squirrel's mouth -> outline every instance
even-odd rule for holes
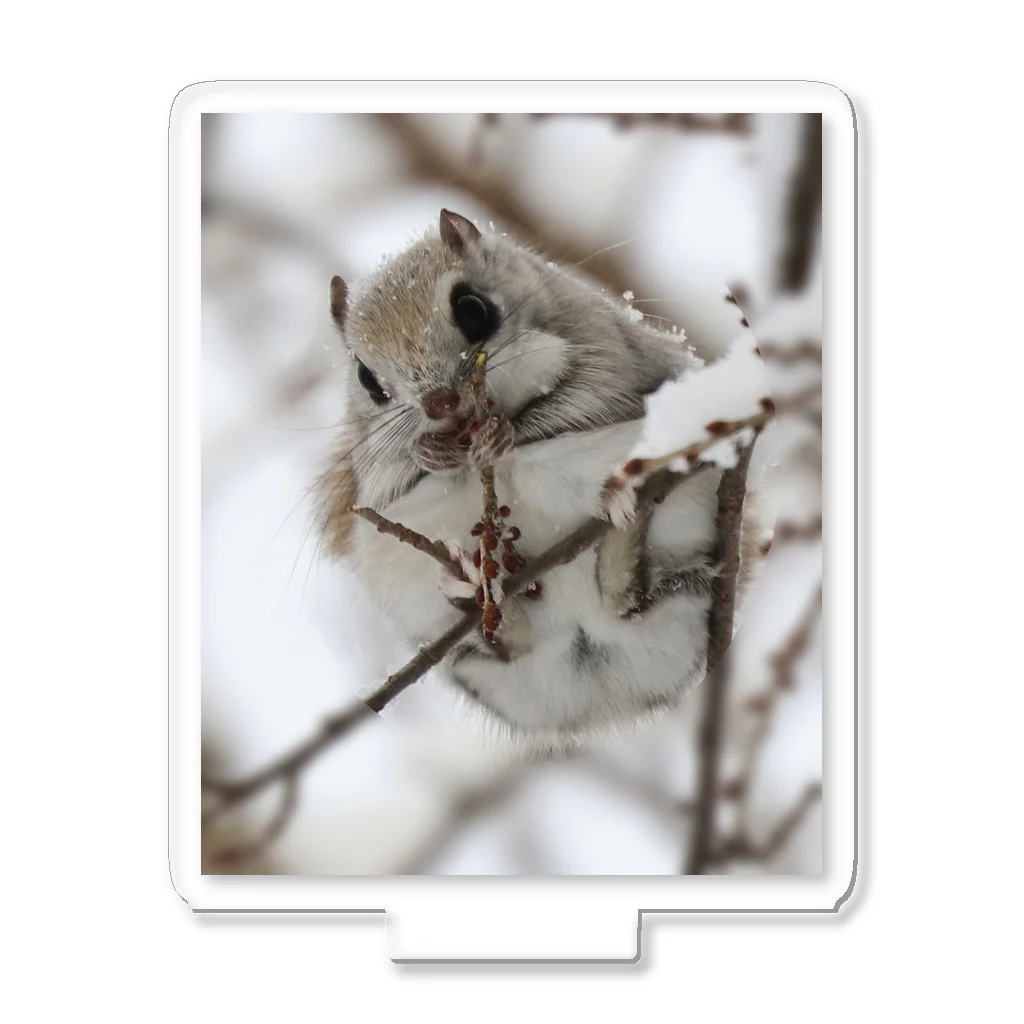
[[[429,422],[422,433],[430,435],[437,435],[469,441],[473,435],[489,417],[503,415],[501,403],[494,398],[488,398],[485,406],[478,400],[467,394],[456,406],[453,401],[451,411],[441,410],[428,412]]]
[[[465,435],[467,443],[472,431],[479,428],[479,419],[472,415],[453,415],[439,420],[432,421],[430,426],[422,433],[460,439]]]

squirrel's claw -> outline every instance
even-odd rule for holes
[[[514,428],[509,420],[503,416],[491,416],[486,419],[472,436],[469,447],[469,461],[475,468],[482,469],[490,466],[514,447],[515,435]]]
[[[466,465],[469,455],[469,446],[451,433],[429,432],[420,435],[412,444],[411,453],[414,461],[421,468],[430,472],[457,469]]]
[[[608,480],[599,497],[598,517],[608,520],[618,529],[625,529],[635,518],[637,510],[637,491],[628,480],[624,481],[614,476]]]
[[[443,594],[449,602],[460,608],[465,601],[475,602],[481,579],[480,572],[474,563],[473,556],[456,542],[447,542],[446,546],[452,559],[451,569],[441,574],[439,586]]]
[[[442,593],[452,604],[464,601],[475,601],[477,586],[459,578],[454,572],[442,573],[439,585]]]

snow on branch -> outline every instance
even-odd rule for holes
[[[664,468],[683,474],[698,464],[711,464],[727,470],[737,465],[740,451],[748,447],[763,427],[774,417],[776,409],[768,384],[768,378],[751,336],[747,333],[734,343],[725,357],[707,366],[693,369],[665,383],[647,399],[642,432],[625,465],[605,483],[602,509],[620,529],[636,515],[636,491],[651,472]]]
[[[646,413],[641,436],[630,456],[660,465],[667,459],[684,458],[683,452],[704,442],[709,434],[728,433],[728,424],[761,416],[771,396],[767,375],[751,335],[747,332],[733,343],[725,357],[709,365],[691,370],[663,385],[646,399]],[[736,465],[736,445],[734,439],[728,439],[703,450],[702,457],[725,468]]]

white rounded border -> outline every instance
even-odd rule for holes
[[[388,949],[393,960],[638,961],[643,916],[674,913],[828,913],[838,911],[853,891],[857,874],[857,594],[856,122],[851,100],[834,85],[802,82],[363,82],[207,82],[189,86],[176,95],[171,111],[169,141],[169,526],[169,865],[174,889],[196,913],[387,913]],[[823,232],[826,359],[824,436],[828,447],[825,478],[825,679],[823,763],[824,873],[814,878],[710,876],[510,878],[203,876],[200,869],[200,403],[200,119],[203,112],[258,111],[367,111],[561,111],[822,112],[824,133]]]

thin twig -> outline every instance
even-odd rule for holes
[[[379,712],[410,685],[415,682],[440,662],[451,649],[471,632],[479,624],[479,613],[475,610],[468,612],[436,641],[420,649],[419,653],[399,671],[390,676],[388,680],[366,700],[365,704],[372,712]]]
[[[428,555],[450,572],[453,568],[453,560],[445,545],[437,541],[433,541],[424,535],[401,524],[387,519],[372,509],[364,506],[352,507],[352,512],[371,524],[381,533],[392,537]]]

